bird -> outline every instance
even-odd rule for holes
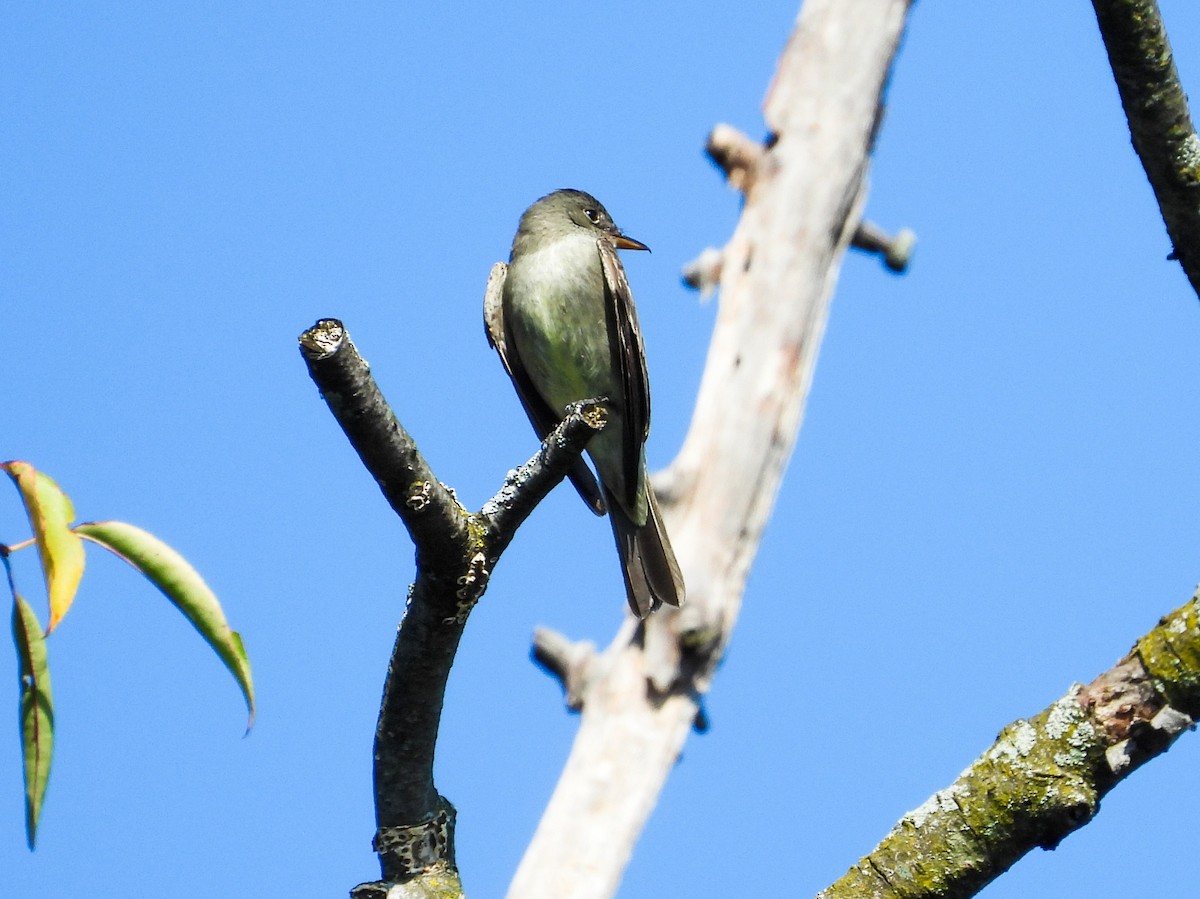
[[[685,585],[650,482],[644,453],[650,425],[650,398],[643,341],[628,281],[617,250],[649,250],[648,246],[623,234],[601,202],[582,190],[561,189],[536,200],[521,216],[507,267],[496,265],[502,284],[490,288],[484,318],[489,343],[496,349],[538,438],[543,440],[564,418],[568,404],[601,397],[608,422],[586,447],[596,475],[580,457],[567,474],[587,506],[597,515],[609,514],[630,610],[642,619],[665,603],[677,607],[685,600]]]

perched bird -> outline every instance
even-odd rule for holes
[[[484,315],[489,341],[496,348],[534,428],[542,440],[563,419],[567,405],[585,399],[606,397],[607,425],[587,446],[600,483],[581,458],[568,474],[583,499],[597,515],[610,514],[630,607],[640,619],[664,603],[680,606],[686,593],[681,573],[666,533],[646,467],[644,447],[649,430],[650,402],[643,342],[627,278],[616,251],[620,249],[649,250],[647,246],[622,234],[604,207],[593,196],[578,190],[558,190],[536,201],[521,217],[506,271],[498,264],[503,286],[490,288]]]

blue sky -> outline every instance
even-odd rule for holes
[[[384,668],[413,567],[411,545],[319,400],[296,351],[295,336],[319,317],[341,317],[439,476],[476,509],[536,444],[480,324],[483,284],[529,202],[557,186],[589,189],[654,253],[626,259],[646,337],[655,402],[650,463],[665,466],[683,439],[715,312],[678,283],[679,266],[730,234],[738,203],[700,153],[708,128],[722,120],[761,136],[760,102],[797,10],[794,1],[729,6],[520,3],[494,8],[253,2],[204,8],[144,3],[21,5],[0,34],[0,303],[6,324],[0,370],[6,390],[0,457],[30,460],[70,491],[81,519],[117,517],[153,531],[191,558],[217,592],[252,656],[261,714],[248,739],[236,686],[175,610],[116,561],[92,552],[78,602],[50,644],[60,738],[37,852],[25,851],[15,713],[0,757],[0,893],[24,899],[57,884],[86,883],[89,897],[130,897],[165,881],[174,896],[337,895],[374,875],[370,744]],[[731,876],[746,895],[810,895],[840,875],[906,811],[949,782],[1014,718],[1032,714],[1109,666],[1199,581],[1200,305],[1180,272],[1133,151],[1089,5],[974,4],[920,4],[915,9],[890,92],[867,212],[885,228],[913,227],[921,239],[912,272],[898,279],[863,254],[846,259],[799,444],[748,588],[743,618],[708,703],[713,731],[690,740],[629,870],[621,896],[724,896]],[[468,628],[451,682],[438,757],[438,786],[459,807],[459,862],[472,897],[501,896],[557,776],[575,730],[554,684],[527,661],[530,632],[539,624],[605,643],[624,608],[610,532],[564,487],[539,508],[504,558]],[[1035,852],[984,893],[988,898],[1138,892],[1151,874],[1162,896],[1189,890],[1200,748],[1188,737],[1106,798],[1099,818],[1052,853]],[[1185,85],[1200,85],[1200,7],[1163,2]],[[28,532],[13,491],[0,505],[0,541]],[[18,570],[31,599],[41,594],[29,559]]]

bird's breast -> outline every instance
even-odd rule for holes
[[[613,397],[616,392],[612,350],[609,345],[603,274],[594,238],[563,240],[534,252],[524,254],[509,266],[504,292],[506,330],[532,382],[550,406],[559,411],[572,402],[601,395]]]

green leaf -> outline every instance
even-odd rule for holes
[[[217,598],[192,566],[176,551],[148,532],[127,523],[115,521],[81,523],[73,529],[77,534],[111,551],[133,566],[161,591],[188,619],[215,651],[233,675],[242,691],[249,714],[247,730],[252,726],[255,712],[254,695],[249,661],[239,634],[230,629]]]
[[[52,631],[63,618],[73,602],[83,573],[85,560],[82,542],[69,526],[75,515],[71,501],[50,477],[24,462],[12,461],[0,464],[17,485],[33,531],[46,583],[50,607],[50,617],[46,632]]]
[[[14,593],[12,626],[19,664],[20,690],[19,712],[24,766],[26,831],[29,848],[34,849],[38,821],[50,772],[53,742],[53,706],[44,635],[35,613],[26,601]]]

